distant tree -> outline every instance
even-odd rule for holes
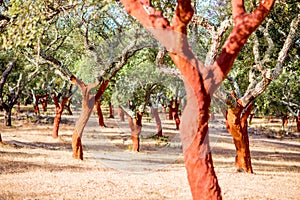
[[[121,106],[127,117],[128,118],[129,126],[131,129],[131,137],[133,145],[132,151],[139,151],[140,144],[139,142],[140,134],[142,130],[142,118],[145,113],[147,113],[146,109],[147,107],[151,108],[154,103],[150,97],[162,92],[167,78],[166,75],[162,74],[157,70],[153,70],[154,63],[149,60],[148,59],[140,63],[138,58],[130,63],[132,66],[125,70],[120,74],[116,83],[116,88],[113,94],[114,105]],[[158,134],[162,134],[162,129],[159,117],[158,115],[155,115],[158,129]],[[144,51],[139,53],[139,57],[142,57],[142,54],[149,53],[148,51]]]

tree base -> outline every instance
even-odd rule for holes
[[[162,131],[163,130],[161,130],[157,132],[157,137],[162,137],[163,136]]]
[[[139,152],[140,148],[139,150],[140,146],[140,139],[138,137],[132,136],[131,135],[132,143],[132,151],[135,152]]]
[[[73,134],[72,139],[72,144],[73,154],[73,158],[83,160],[83,151],[82,147],[81,138],[77,136],[74,136]]]

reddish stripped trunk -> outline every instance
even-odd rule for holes
[[[104,124],[104,119],[101,107],[101,104],[98,100],[97,102],[96,100],[95,105],[97,112],[98,118],[98,122],[101,127],[106,127],[105,122]]]
[[[19,101],[17,104],[17,111],[19,114],[21,110],[20,103]]]
[[[169,106],[168,105],[169,109],[169,120],[173,120],[174,119],[176,126],[176,130],[179,130],[180,121],[179,114],[178,115],[179,109],[180,101],[175,100],[171,100]]]
[[[182,120],[180,128],[181,139],[183,147],[184,159],[185,165],[187,170],[188,178],[192,194],[194,199],[221,199],[221,190],[219,186],[217,178],[214,170],[212,157],[209,145],[208,130],[209,111],[210,99],[210,94],[203,94],[197,97],[190,87],[186,83],[186,89],[188,101],[182,116]]]
[[[163,136],[162,131],[162,127],[161,122],[158,111],[158,108],[152,108],[152,110],[153,116],[156,122],[157,130],[158,131],[157,134],[158,137],[162,137]]]
[[[126,114],[128,120],[129,126],[131,130],[132,147],[132,151],[135,152],[139,152],[140,150],[140,141],[139,137],[141,132],[142,126],[142,113],[138,112],[136,118],[132,118],[130,115]]]
[[[173,100],[169,102],[171,103],[168,105],[169,110],[168,114],[168,118],[169,120],[173,120],[174,119],[173,116]]]
[[[36,95],[34,105],[34,112],[36,115],[40,115],[39,107],[38,104],[40,96],[38,95]]]
[[[286,115],[285,114],[282,118],[282,129],[283,131],[286,127],[287,129],[288,120],[288,116]]]
[[[49,94],[45,94],[47,95],[40,96],[40,99],[42,106],[44,112],[47,112],[47,106]]]
[[[236,158],[235,160],[237,171],[242,172],[253,173],[253,169],[252,169],[250,152],[249,143],[248,132],[247,130],[248,124],[247,120],[250,114],[252,109],[252,105],[249,105],[246,110],[246,112],[242,114],[244,108],[238,104],[237,103],[237,107],[228,109],[226,120],[226,127],[233,137],[234,142],[236,149]]]
[[[59,104],[59,98],[57,97],[52,97],[55,105],[56,115],[54,119],[53,129],[52,136],[54,138],[58,138],[59,127],[61,120],[61,118],[64,108],[65,105],[68,100],[68,97],[64,97],[62,100],[61,104]]]
[[[109,118],[114,118],[114,109],[112,104],[111,103],[110,101],[109,104],[109,109],[110,113]]]
[[[90,90],[98,85],[98,83],[90,84],[92,85],[86,85],[82,80],[75,78],[77,77],[71,76],[71,81],[73,82],[81,88],[82,94],[82,110],[78,119],[75,126],[75,129],[72,136],[72,142],[73,156],[75,159],[79,159],[83,160],[83,154],[81,138],[83,133],[83,131],[92,112],[95,104],[96,103],[94,102],[99,100],[103,94],[109,82],[108,80],[102,82],[95,96],[90,94]]]

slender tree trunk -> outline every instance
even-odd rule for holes
[[[300,132],[300,116],[299,114],[296,118],[297,130],[297,132]]]
[[[169,105],[168,106],[169,110],[168,115],[169,113],[168,118],[169,120],[173,120],[174,119],[173,116],[173,100],[171,100]]]
[[[283,131],[286,127],[287,128],[288,121],[288,117],[285,113],[285,115],[283,115],[282,120],[282,129]]]
[[[5,110],[5,115],[4,122],[5,126],[12,126],[11,116],[12,112],[12,106],[8,106]]]
[[[45,94],[47,95],[41,96],[40,100],[41,100],[42,107],[44,112],[47,112],[47,106],[49,94]]]
[[[169,109],[169,120],[173,120],[174,119],[176,126],[176,130],[179,130],[180,120],[178,112],[179,112],[179,108],[180,102],[176,101],[178,100],[176,99],[171,101],[169,107],[168,105]]]
[[[118,107],[118,115],[121,122],[124,122],[125,121],[124,116],[124,110],[120,107]]]
[[[107,127],[106,126],[104,122],[104,119],[101,107],[101,103],[98,101],[96,101],[95,104],[97,112],[98,118],[98,120],[99,126],[103,127]]]
[[[81,138],[85,127],[89,118],[92,113],[95,102],[99,100],[103,94],[109,82],[108,80],[103,81],[100,86],[95,96],[90,94],[90,90],[98,85],[98,83],[95,83],[87,86],[82,80],[76,78],[76,77],[72,76],[71,81],[73,82],[81,88],[82,94],[82,110],[78,119],[75,126],[75,130],[73,131],[72,140],[73,158],[83,160],[83,152]]]
[[[158,108],[152,108],[152,110],[153,116],[156,122],[157,130],[158,131],[157,134],[158,137],[162,137],[163,136],[162,131],[162,127],[161,122],[158,111]]]
[[[69,115],[73,115],[71,108],[71,101],[70,98],[66,104],[65,103],[65,108],[67,111]]]
[[[114,109],[112,104],[111,103],[110,101],[109,104],[109,109],[110,113],[109,118],[114,118]]]
[[[1,135],[1,132],[0,134],[0,144],[2,144],[3,143]]]
[[[18,102],[17,105],[17,112],[20,113],[21,111],[20,102]]]
[[[87,94],[83,94],[82,106],[82,110],[78,119],[75,126],[75,129],[72,136],[72,144],[73,154],[73,158],[83,160],[83,152],[81,139],[83,132],[84,129],[90,116],[92,113],[95,101],[95,97],[96,96],[85,93]]]
[[[40,115],[39,106],[38,107],[39,97],[36,97],[36,100],[34,102],[34,112],[36,115]]]
[[[226,122],[226,127],[233,137],[234,142],[236,149],[236,157],[235,162],[237,170],[237,171],[242,172],[253,173],[253,168],[252,170],[250,151],[249,145],[248,130],[247,131],[248,124],[247,120],[251,112],[252,106],[253,105],[249,105],[246,109],[245,113],[242,114],[244,108],[238,104],[235,108],[229,108],[227,113]]]
[[[55,97],[53,97],[54,103],[55,105],[56,115],[54,119],[53,129],[52,136],[54,138],[58,138],[59,127],[60,125],[62,115],[64,108],[65,105],[68,100],[68,97],[64,97],[62,100],[61,104],[59,106],[59,98]]]
[[[140,139],[139,137],[141,132],[142,126],[142,114],[141,112],[137,112],[137,117],[133,118],[127,113],[125,111],[126,117],[127,117],[129,126],[131,130],[132,147],[132,151],[135,152],[139,152],[140,150]]]

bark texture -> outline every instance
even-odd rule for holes
[[[296,118],[297,130],[299,133],[300,131],[300,116],[299,114]]]
[[[136,117],[134,117],[132,116],[123,109],[124,112],[127,118],[129,126],[131,130],[132,147],[132,151],[135,152],[139,152],[140,150],[140,135],[142,128],[142,118],[143,114],[141,112],[137,112]]]
[[[59,97],[55,96],[52,96],[52,98],[54,102],[56,114],[54,120],[52,136],[54,138],[58,138],[59,127],[61,120],[62,115],[64,108],[65,105],[69,98],[67,97],[65,97],[63,98],[61,103],[59,103]]]
[[[114,108],[112,104],[111,103],[110,101],[109,103],[109,111],[110,115],[109,113],[109,118],[114,118]]]
[[[101,107],[101,104],[98,100],[97,102],[96,100],[95,105],[97,111],[98,119],[99,126],[104,127],[106,127],[105,122],[104,124],[104,119]]]
[[[245,110],[242,106],[239,105],[233,108],[228,108],[228,110],[226,118],[226,127],[233,137],[233,139],[236,149],[236,158],[235,160],[237,171],[242,172],[253,173],[253,169],[252,169],[250,152],[249,143],[248,133],[247,128],[248,124],[247,120],[249,115],[250,115],[252,109],[252,105],[249,105],[245,113],[241,113]]]
[[[73,157],[77,159],[83,159],[83,154],[81,138],[83,133],[83,131],[90,116],[93,110],[93,109],[95,102],[95,95],[90,95],[90,90],[98,85],[98,83],[96,83],[89,85],[85,85],[83,81],[73,76],[72,75],[71,80],[73,82],[81,88],[82,94],[82,110],[78,119],[75,126],[75,130],[73,131],[72,140]]]

